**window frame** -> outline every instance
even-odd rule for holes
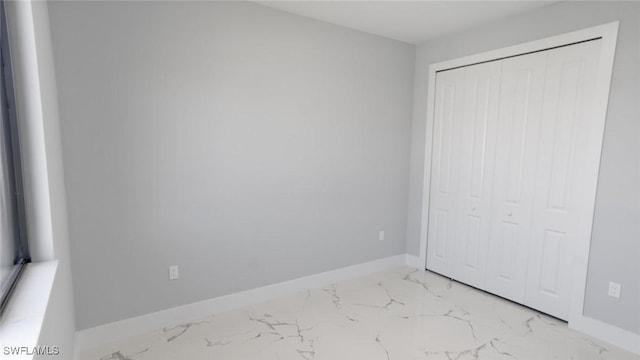
[[[31,260],[27,238],[23,178],[19,137],[18,121],[10,43],[7,20],[6,1],[2,0],[0,4],[0,69],[3,73],[0,92],[0,111],[2,111],[2,120],[0,124],[2,128],[0,146],[4,147],[6,155],[7,168],[11,198],[9,202],[12,214],[11,219],[13,223],[12,230],[12,239],[14,246],[14,264],[8,275],[2,281],[0,288],[0,315],[4,312],[13,291],[25,267]]]

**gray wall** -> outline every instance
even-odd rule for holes
[[[70,226],[78,330],[142,314],[405,252],[410,140],[413,92],[414,46],[273,10],[253,3],[200,2],[55,2],[49,3],[57,72]],[[180,281],[168,281],[169,264],[180,264]],[[386,241],[378,241],[378,230],[386,230]]]
[[[407,233],[407,252],[418,256],[425,140],[428,64],[516,44],[617,20],[621,20],[607,119],[596,205],[585,307],[586,315],[629,330],[640,333],[640,221],[640,114],[640,3],[592,2],[566,2],[448,37],[431,41],[417,46],[416,55],[414,113],[412,135],[409,207]],[[606,295],[609,280],[622,283],[621,299],[617,300]]]

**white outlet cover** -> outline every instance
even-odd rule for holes
[[[169,266],[169,280],[175,280],[179,279],[179,269],[178,265],[172,265],[174,266]]]
[[[620,297],[621,288],[621,284],[613,282],[609,282],[609,286],[608,295],[613,297],[618,298]]]
[[[385,233],[382,229],[382,231],[379,231],[379,240],[382,241],[385,239]]]

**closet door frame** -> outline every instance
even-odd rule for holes
[[[575,234],[580,238],[589,240],[580,243],[574,250],[571,296],[569,314],[569,327],[603,339],[627,348],[636,346],[631,344],[639,339],[617,328],[587,317],[583,315],[589,254],[598,177],[610,87],[619,23],[618,21],[517,45],[429,65],[426,133],[420,241],[419,265],[427,269],[427,242],[429,213],[432,152],[436,73],[441,71],[550,49],[596,39],[601,39],[602,43],[599,56],[596,79],[595,102],[593,106],[596,125],[591,129],[589,141],[589,158],[596,159],[584,173],[586,180],[585,194],[589,195],[588,206],[580,210],[580,225]]]

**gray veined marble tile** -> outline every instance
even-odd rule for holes
[[[640,357],[571,330],[562,322],[548,316],[431,273],[402,267],[317,289],[306,291],[264,303],[215,315],[196,322],[171,325],[145,335],[87,350],[80,354],[80,360],[134,360],[213,359],[236,360],[244,359],[275,360],[390,360],[545,359],[640,359]]]

